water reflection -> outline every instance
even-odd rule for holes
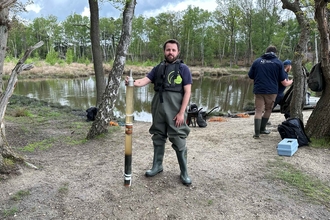
[[[19,80],[16,86],[14,93],[20,95],[24,95],[29,97],[70,106],[72,108],[85,110],[92,106],[95,106],[96,98],[95,77],[71,79],[51,79],[34,81],[28,80]],[[205,111],[209,111],[216,106],[220,106],[219,110],[237,112],[242,111],[247,102],[253,101],[253,92],[252,94],[253,83],[243,76],[224,76],[219,78],[202,78],[194,80],[192,87],[191,103],[195,103]],[[144,121],[151,121],[150,109],[152,97],[154,93],[152,84],[144,87],[135,88],[134,99],[134,111],[135,120]],[[125,117],[125,84],[121,83],[116,104],[115,115],[121,117]]]

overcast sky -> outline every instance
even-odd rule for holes
[[[37,17],[46,17],[49,15],[53,15],[57,17],[59,21],[65,20],[68,16],[74,13],[79,14],[85,16],[89,16],[89,7],[88,0],[34,0],[34,4],[27,7],[28,13],[22,13],[21,17],[25,19],[32,20]],[[148,17],[153,16],[153,17],[162,12],[181,11],[186,9],[189,5],[200,8],[205,10],[212,11],[217,7],[216,0],[137,0],[137,4],[135,10],[135,16],[142,15]],[[111,17],[118,18],[120,12],[116,9],[108,2],[104,3],[100,3],[99,7],[100,9],[100,17]],[[19,0],[24,3],[28,0]]]

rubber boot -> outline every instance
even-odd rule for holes
[[[260,129],[261,123],[261,119],[254,119],[254,125],[255,135],[254,133],[253,138],[258,139],[260,135]]]
[[[164,153],[165,149],[165,146],[154,146],[154,152],[153,165],[151,169],[146,171],[145,176],[148,177],[152,177],[163,171],[163,165],[162,167]]]
[[[180,169],[181,172],[180,175],[181,182],[185,185],[191,185],[192,182],[188,175],[187,168],[187,149],[185,148],[184,150],[180,151],[176,150],[176,152]]]
[[[266,130],[266,125],[269,119],[270,118],[263,118],[261,119],[260,134],[270,134],[270,131],[268,130]]]

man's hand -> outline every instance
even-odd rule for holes
[[[129,76],[126,76],[125,79],[125,84],[127,87],[128,84]]]
[[[178,127],[179,127],[184,124],[184,113],[179,113],[172,119],[175,120],[175,126]]]

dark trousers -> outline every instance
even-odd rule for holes
[[[276,105],[280,104],[280,103],[284,96],[284,94],[278,94],[275,100],[273,108],[274,111],[274,109],[276,106]],[[284,115],[287,120],[290,116],[290,112],[285,112]]]

